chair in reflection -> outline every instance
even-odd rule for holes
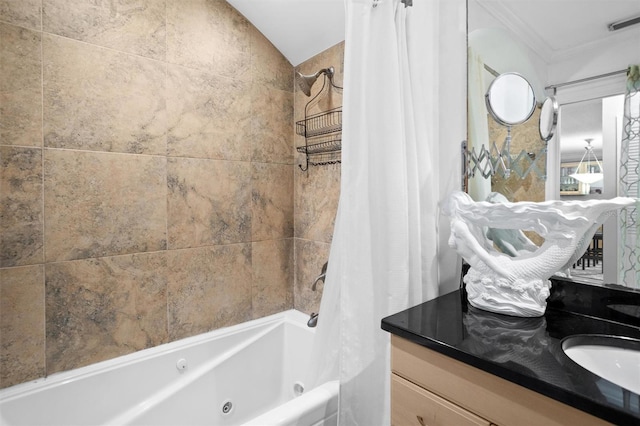
[[[602,272],[603,268],[603,264],[602,262],[603,256],[603,237],[602,228],[600,228],[593,236],[590,244],[587,249],[583,255],[573,266],[574,270],[577,266],[581,266],[582,270],[585,270],[585,266],[587,268],[598,266],[599,263]]]

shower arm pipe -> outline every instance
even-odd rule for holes
[[[343,87],[337,86],[333,81],[333,77],[335,73],[333,66],[327,68],[320,71],[323,75],[323,84],[321,88],[307,103],[305,107],[305,117],[307,116],[310,108],[316,105],[317,102],[313,102],[320,99],[319,98],[324,92],[327,85],[326,83],[329,79],[330,86],[343,91]]]

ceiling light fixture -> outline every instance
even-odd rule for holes
[[[586,151],[581,160],[576,170],[576,173],[571,174],[570,177],[587,184],[592,184],[599,181],[603,179],[603,169],[601,164],[598,160],[591,146],[591,141],[594,140],[590,138],[585,140],[587,143]],[[599,172],[595,172],[595,171],[591,166],[591,157],[592,155],[599,169]],[[581,170],[584,170],[582,166],[586,156],[587,160],[586,165],[586,172],[581,172]]]
[[[610,31],[614,31],[622,29],[633,25],[640,24],[640,16],[635,17],[615,22],[608,25],[609,32]]]

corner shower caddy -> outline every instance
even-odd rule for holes
[[[319,113],[311,115],[308,114],[309,108],[317,104],[321,96],[327,94],[332,88],[341,89],[343,88],[334,85],[330,78],[325,76],[321,90],[305,105],[305,119],[296,122],[296,133],[301,136],[305,136],[305,144],[297,147],[298,152],[305,154],[306,162],[303,168],[302,164],[298,165],[302,171],[307,171],[310,165],[315,166],[327,165],[340,163],[342,119],[342,107],[338,107]]]

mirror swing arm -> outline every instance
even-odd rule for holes
[[[545,180],[547,172],[538,170],[536,159],[536,154],[523,151],[517,157],[518,159],[526,157],[532,162],[526,170],[512,169],[513,160],[511,154],[512,126],[524,123],[532,117],[536,107],[535,95],[530,84],[522,75],[512,72],[508,72],[499,75],[492,81],[485,95],[485,102],[489,113],[495,121],[507,129],[507,134],[500,150],[494,141],[489,150],[483,144],[478,154],[473,146],[469,151],[468,141],[464,141],[462,147],[463,179],[466,187],[468,177],[474,177],[477,171],[481,172],[482,177],[486,179],[500,171],[501,177],[510,178],[512,170],[523,180],[532,170]],[[554,99],[553,117],[545,120],[541,112],[540,134],[545,143],[552,139],[557,121],[557,103]],[[522,96],[514,101],[514,93]],[[493,74],[498,74],[485,66]],[[546,144],[542,153],[546,153]],[[545,114],[550,107],[544,109]]]

